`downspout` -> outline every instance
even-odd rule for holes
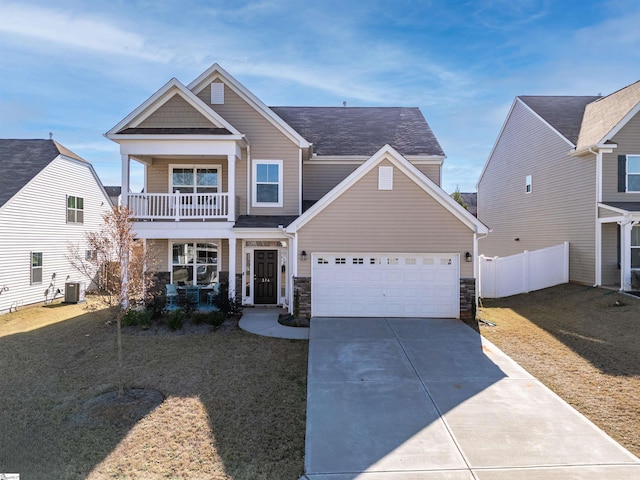
[[[251,195],[251,180],[250,176],[251,168],[251,145],[247,143],[247,173],[246,178],[247,178],[246,182],[247,194],[247,203],[246,207],[247,215],[251,215],[251,204],[252,200]]]
[[[602,251],[602,226],[599,220],[599,209],[598,204],[602,202],[602,153],[599,149],[597,152],[593,150],[593,147],[589,147],[588,151],[596,156],[596,192],[595,215],[595,282],[594,286],[596,287],[601,285],[602,281]]]

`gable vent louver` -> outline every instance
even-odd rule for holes
[[[216,82],[211,83],[211,105],[220,104],[224,104],[224,83]]]
[[[393,167],[389,166],[379,166],[378,187],[379,190],[393,190]]]

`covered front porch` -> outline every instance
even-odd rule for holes
[[[293,270],[290,245],[290,239],[283,234],[270,236],[263,234],[250,234],[249,238],[230,236],[226,238],[160,238],[144,240],[150,261],[148,268],[153,271],[160,286],[173,285],[178,291],[197,287],[201,292],[218,291],[221,285],[228,284],[230,298],[243,305],[260,305],[281,306],[288,309],[291,304],[291,277]]]
[[[599,247],[597,253],[597,285],[614,286],[623,291],[640,291],[640,202],[606,202],[598,204],[598,226],[597,235]]]

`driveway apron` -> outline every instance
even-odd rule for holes
[[[496,347],[460,321],[444,319],[312,318],[309,350],[305,478],[312,480],[440,480],[570,479],[591,480],[640,478],[640,461],[544,386]]]

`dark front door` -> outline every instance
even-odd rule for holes
[[[254,304],[277,304],[277,264],[278,254],[277,250],[256,250],[254,253]]]

